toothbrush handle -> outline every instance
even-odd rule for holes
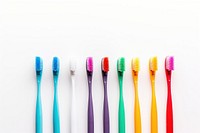
[[[168,90],[167,105],[167,109],[166,114],[167,112],[166,119],[167,123],[166,124],[166,133],[173,133],[173,110],[172,103],[171,88],[171,84],[169,79],[167,83],[168,85]]]
[[[42,123],[42,108],[41,99],[40,90],[39,88],[37,93],[36,108],[36,133],[42,133],[43,132]]]
[[[53,133],[60,133],[60,122],[59,113],[58,100],[57,93],[57,89],[55,89],[54,96],[53,112]]]
[[[120,91],[119,106],[119,115],[118,113],[119,117],[118,115],[119,127],[119,133],[125,133],[125,114],[124,103],[123,96],[123,92],[122,88],[123,90],[122,85],[123,87],[122,82],[122,78],[120,75],[119,83],[120,87]]]
[[[157,115],[157,111],[156,98],[155,93],[155,89],[153,86],[152,91],[152,98],[151,113],[151,133],[158,133],[158,128]]]
[[[71,104],[72,108],[71,109],[71,133],[77,133],[76,122],[76,108],[75,103],[76,105],[75,92],[75,82],[74,84],[75,80],[74,82],[74,77],[72,77],[72,99]]]
[[[134,112],[135,120],[135,133],[141,133],[141,121],[140,108],[138,94],[138,90],[136,90],[135,93],[135,114]]]
[[[119,133],[125,133],[125,118],[124,105],[123,97],[121,96],[119,103]]]
[[[103,129],[104,133],[110,133],[110,129],[109,118],[109,110],[108,103],[107,88],[107,81],[106,77],[103,77],[104,87],[104,98],[103,113]]]
[[[75,98],[72,98],[72,103],[71,116],[71,133],[77,133],[76,119],[76,114],[77,116],[76,112],[76,108],[74,104],[75,104]]]
[[[94,120],[93,107],[92,92],[92,86],[91,88],[92,84],[90,80],[89,82],[89,90],[88,105],[88,133],[94,133]]]

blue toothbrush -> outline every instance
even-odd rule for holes
[[[36,122],[35,120],[36,124],[35,122],[36,126],[36,130],[35,128],[36,133],[41,133],[43,132],[42,123],[42,111],[41,96],[41,82],[43,67],[43,62],[41,58],[40,57],[36,57],[35,60],[36,77],[37,83],[37,92],[36,107]]]
[[[53,110],[53,133],[60,133],[60,122],[59,113],[58,98],[57,84],[58,84],[59,68],[59,59],[56,57],[54,57],[53,60],[52,69],[53,67],[53,72],[54,88],[54,95]]]

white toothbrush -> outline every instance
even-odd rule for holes
[[[70,65],[70,69],[71,81],[72,93],[71,108],[71,133],[79,133],[77,132],[76,119],[76,115],[77,117],[76,111],[76,107],[75,103],[76,105],[75,90],[75,76],[76,66],[76,62],[75,60],[71,60]]]

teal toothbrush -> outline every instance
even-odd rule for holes
[[[117,70],[118,74],[119,86],[120,91],[119,104],[118,120],[118,131],[119,133],[123,133],[127,132],[125,130],[126,127],[125,126],[125,111],[124,107],[123,92],[123,77],[125,69],[125,58],[122,57],[118,59],[117,64]]]
[[[53,133],[60,133],[60,122],[59,113],[58,98],[58,92],[57,88],[58,80],[59,72],[59,68],[60,64],[59,63],[59,59],[56,57],[54,57],[53,60],[52,69],[53,67],[53,72],[54,88],[54,95],[53,110]]]
[[[37,92],[36,107],[36,130],[35,128],[36,132],[37,133],[41,133],[43,132],[42,119],[42,110],[41,95],[41,82],[43,67],[43,62],[41,58],[40,57],[36,57],[35,60],[36,77],[37,83]]]

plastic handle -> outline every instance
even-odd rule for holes
[[[109,114],[109,108],[108,103],[107,88],[107,76],[104,75],[103,77],[104,91],[104,98],[103,113],[103,132],[106,133],[110,133],[110,129]]]
[[[142,129],[141,131],[141,122],[140,107],[139,103],[138,88],[138,81],[134,81],[135,91],[135,108],[134,112],[135,122],[135,133],[141,133]]]
[[[152,98],[151,113],[151,133],[158,133],[158,129],[157,114],[157,107],[156,102],[155,87],[155,82],[153,79],[152,84]]]
[[[53,133],[60,133],[60,125],[59,110],[58,101],[58,97],[57,94],[58,96],[57,91],[57,78],[59,77],[54,77],[54,96],[53,111]]]
[[[119,117],[118,115],[119,129],[119,133],[125,133],[125,111],[124,107],[123,92],[123,77],[121,76],[119,76],[119,81],[120,91],[119,106],[119,115],[118,113]]]
[[[90,76],[88,76],[88,84],[89,90],[88,105],[88,133],[94,133],[94,120],[93,107],[92,92],[92,77]]]
[[[79,133],[77,132],[76,121],[76,107],[75,103],[76,105],[75,92],[75,77],[73,76],[71,77],[72,87],[72,96],[71,107],[72,105],[71,112],[71,133]]]
[[[40,80],[41,78],[37,80],[37,92],[36,107],[36,133],[42,133],[43,131],[42,120],[43,122],[42,117],[42,110],[41,97],[40,84]]]
[[[168,92],[167,103],[167,107],[166,110],[167,108],[166,113],[166,133],[173,133],[173,110],[172,103],[171,88],[171,72],[170,75],[167,76],[167,80]]]

